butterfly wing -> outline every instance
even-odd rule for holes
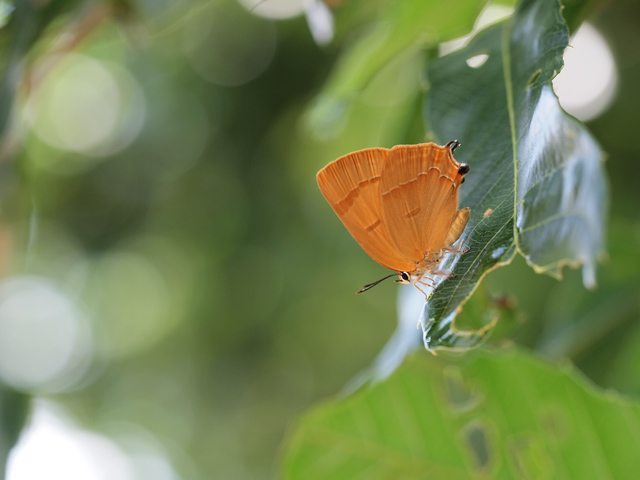
[[[381,215],[379,190],[381,174],[384,163],[392,150],[381,148],[371,148],[348,154],[330,163],[317,173],[318,184],[324,196],[347,229],[368,255],[384,267],[397,271],[413,271],[416,267],[414,263],[399,254]]]
[[[380,187],[380,208],[383,220],[398,251],[406,258],[416,261],[422,260],[426,252],[435,252],[443,248],[457,215],[458,189],[468,168],[461,168],[462,164],[455,161],[450,148],[429,143],[416,145],[402,145],[394,147],[390,152],[381,172]]]

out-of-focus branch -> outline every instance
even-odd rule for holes
[[[125,4],[102,1],[93,4],[83,10],[75,21],[71,22],[55,41],[51,42],[51,46],[22,69],[9,67],[13,74],[22,77],[14,79],[16,87],[14,94],[13,105],[4,131],[0,140],[0,162],[4,162],[14,157],[21,143],[20,133],[17,128],[16,99],[21,97],[25,98],[32,94],[41,84],[44,79],[51,71],[66,55],[74,50],[106,21],[112,18],[125,18],[132,12]],[[17,59],[21,62],[25,59]]]
[[[101,2],[93,5],[84,11],[82,15],[74,22],[52,42],[50,48],[39,58],[47,60],[44,62],[39,62],[38,68],[33,68],[34,62],[32,62],[25,75],[23,83],[23,90],[24,94],[28,95],[39,86],[48,73],[64,58],[64,56],[75,49],[95,31],[108,19],[112,17],[118,10],[113,4],[105,2]]]

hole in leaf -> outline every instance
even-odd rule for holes
[[[466,62],[469,67],[474,68],[478,68],[485,64],[489,57],[489,55],[487,54],[478,54],[467,59]]]
[[[488,469],[492,458],[493,450],[489,440],[488,430],[486,426],[476,421],[466,426],[463,432],[463,438],[476,468],[482,472],[486,472]]]
[[[450,365],[443,368],[443,371],[446,400],[453,411],[458,413],[467,412],[474,408],[479,404],[481,397],[480,393],[471,386],[467,380],[463,377],[461,369],[456,366]]]
[[[553,468],[545,448],[540,439],[530,435],[521,435],[512,441],[509,449],[511,464],[514,470],[515,478],[529,479],[552,478]]]
[[[527,83],[527,88],[534,84],[539,78],[541,74],[541,70],[539,69],[535,72],[534,72],[530,78]]]

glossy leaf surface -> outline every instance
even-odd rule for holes
[[[426,329],[424,336],[426,348],[451,347],[463,348],[478,344],[485,332],[458,332],[453,323],[458,310],[488,271],[509,262],[518,251],[535,270],[560,277],[562,265],[583,263],[583,280],[587,287],[595,286],[595,259],[602,250],[607,196],[600,149],[584,126],[561,111],[550,82],[563,66],[562,56],[568,41],[568,32],[561,14],[561,6],[556,0],[522,1],[513,17],[478,34],[467,47],[431,63],[429,69],[430,88],[425,109],[426,120],[438,142],[459,139],[463,146],[456,151],[458,161],[467,163],[472,167],[460,196],[460,207],[471,207],[471,219],[463,238],[470,251],[448,263],[456,275],[442,283],[425,308]]]

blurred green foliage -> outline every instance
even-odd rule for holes
[[[283,479],[351,479],[360,475],[366,478],[449,479],[485,478],[500,479],[527,478],[633,478],[638,469],[640,461],[635,453],[637,444],[637,426],[640,419],[640,404],[629,402],[615,395],[595,391],[573,369],[549,364],[522,353],[505,349],[499,353],[479,350],[454,359],[447,353],[437,357],[411,357],[390,379],[344,401],[327,403],[304,417],[291,438],[283,468]]]
[[[0,150],[0,269],[5,283],[17,278],[44,279],[78,306],[88,337],[76,359],[50,381],[13,387],[64,406],[84,426],[117,439],[126,432],[142,432],[155,438],[182,478],[272,478],[280,444],[288,424],[313,403],[336,392],[370,363],[394,330],[396,288],[389,284],[356,298],[352,292],[381,274],[380,268],[363,253],[325,203],[315,184],[315,173],[330,160],[355,149],[424,141],[421,76],[438,43],[468,31],[470,18],[428,45],[408,43],[350,93],[348,115],[336,115],[330,129],[317,130],[313,114],[323,98],[317,97],[363,32],[378,28],[386,13],[366,1],[346,1],[332,10],[337,28],[336,42],[322,48],[315,43],[304,16],[278,21],[256,16],[233,1],[0,1],[10,9],[0,35],[2,145]],[[608,258],[598,271],[598,290],[586,292],[576,271],[566,270],[563,282],[533,273],[523,260],[489,274],[482,288],[489,299],[508,298],[514,332],[500,336],[544,355],[570,359],[598,385],[640,395],[639,328],[640,267],[639,164],[638,107],[640,7],[633,2],[572,2],[573,19],[588,14],[611,43],[619,67],[619,91],[613,106],[587,125],[608,156],[606,167],[611,183],[611,220],[608,235]],[[62,80],[79,78],[79,72],[93,80],[72,89]],[[86,98],[58,117],[51,107]]]

